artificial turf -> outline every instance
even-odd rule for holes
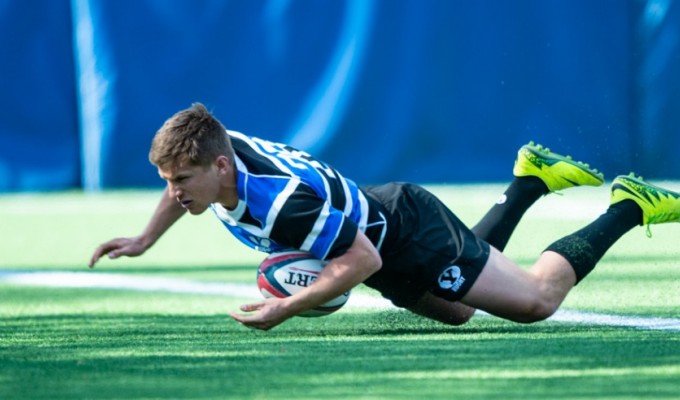
[[[444,398],[505,399],[676,399],[680,397],[680,332],[553,322],[523,325],[482,316],[461,327],[444,326],[395,309],[362,311],[347,308],[324,318],[295,318],[268,332],[248,330],[226,316],[246,300],[230,296],[86,288],[66,288],[16,285],[0,280],[0,399],[57,398],[336,399],[436,399]],[[69,193],[0,196],[0,217],[3,235],[0,245],[0,277],[6,271],[88,271],[86,263],[97,244],[114,236],[136,235],[144,227],[160,194],[153,192],[125,192],[96,195]],[[566,299],[564,307],[577,310],[646,317],[680,318],[680,227],[676,224],[652,227],[654,238],[647,239],[642,228],[632,231],[611,249],[596,270]],[[204,282],[235,282],[254,285],[255,267],[263,255],[248,250],[231,238],[213,217],[184,218],[143,257],[102,261],[92,273],[119,273],[135,277],[149,276],[187,279]],[[506,251],[510,256],[526,267],[551,240],[575,230],[607,207],[607,190],[578,188],[562,197],[550,195],[527,214]],[[497,185],[432,187],[467,223],[474,223],[503,188]]]

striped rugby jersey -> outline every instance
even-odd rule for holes
[[[344,177],[336,170],[306,153],[286,145],[248,136],[238,132],[228,131],[235,154],[239,203],[235,209],[228,210],[218,203],[211,204],[211,209],[231,233],[248,246],[267,253],[295,249],[309,252],[319,259],[326,260],[342,255],[352,244],[358,230],[364,231],[372,230],[369,237],[379,250],[385,234],[385,218],[379,211],[370,206],[366,196],[353,181]]]

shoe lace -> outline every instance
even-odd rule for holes
[[[672,211],[667,211],[665,212],[661,212],[650,217],[649,217],[646,229],[646,235],[649,239],[652,237],[651,224],[667,222],[671,221],[680,220],[680,213]]]

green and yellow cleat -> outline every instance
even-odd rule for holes
[[[672,222],[680,222],[680,193],[675,192],[647,183],[641,177],[637,177],[632,173],[627,176],[622,175],[615,178],[611,187],[611,197],[610,204],[615,204],[625,200],[632,200],[641,208],[643,217],[643,224],[647,226],[647,235],[652,236],[648,225]]]
[[[513,173],[515,177],[532,176],[537,177],[543,181],[551,192],[553,192],[575,186],[599,186],[603,184],[604,180],[604,175],[595,169],[591,169],[589,165],[584,163],[575,161],[569,156],[563,156],[552,152],[547,148],[530,142],[519,149],[517,159],[514,166]]]

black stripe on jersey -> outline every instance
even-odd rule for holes
[[[315,168],[315,170],[327,184],[330,189],[328,195],[330,198],[330,205],[334,208],[344,212],[347,200],[344,188],[341,181],[340,175],[337,170],[320,161],[315,159],[306,153],[301,153],[300,157],[310,162],[315,162],[324,167],[322,168]],[[289,146],[285,146],[290,152],[299,151]],[[329,175],[326,171],[326,169],[332,171],[333,176]]]
[[[316,222],[325,206],[326,202],[317,195],[309,186],[302,184],[289,197],[276,218],[270,236],[275,241],[283,245],[300,248],[314,227]],[[342,225],[325,258],[330,259],[344,254],[353,243],[358,231],[358,225],[345,216]]]
[[[314,227],[316,222],[324,207],[325,201],[321,198],[308,186],[304,184],[300,184],[292,194],[288,198],[279,212],[274,222],[270,235],[271,239],[284,245],[288,245],[295,248],[300,248]]]
[[[336,177],[332,177],[328,176],[325,171],[321,170],[317,170],[320,175],[322,175],[328,184],[330,191],[329,195],[330,197],[330,203],[332,207],[341,211],[344,212],[345,207],[347,201],[344,188],[341,181],[337,178],[338,174],[334,169],[333,171]]]
[[[249,173],[257,175],[288,176],[270,160],[270,159],[254,149],[245,141],[235,136],[230,136],[233,148],[240,159],[248,169]]]
[[[258,227],[259,229],[263,229],[263,223],[251,215],[249,207],[246,207],[244,212],[240,219],[239,218],[239,223],[249,224],[250,225]]]
[[[351,247],[357,235],[359,229],[357,225],[352,221],[348,218],[345,218],[340,232],[337,237],[335,241],[326,258],[329,260],[345,254],[347,250]]]

